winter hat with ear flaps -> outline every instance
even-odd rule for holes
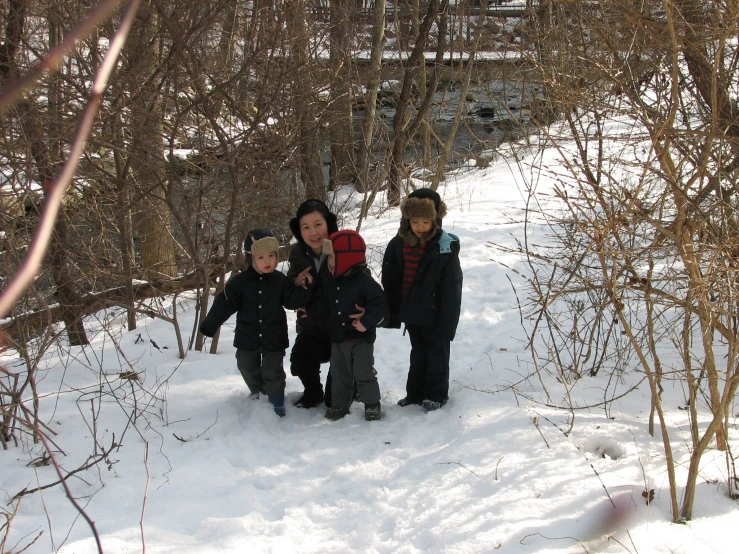
[[[434,221],[440,226],[442,220],[445,216],[447,212],[446,204],[442,201],[438,193],[429,188],[422,188],[414,191],[405,199],[401,205],[401,214],[404,219],[428,219]]]
[[[423,188],[413,191],[401,204],[401,220],[398,234],[408,245],[415,246],[422,242],[425,242],[436,236],[441,227],[443,218],[447,212],[446,204],[441,199],[438,193],[428,188]],[[420,238],[415,235],[412,230],[410,224],[410,219],[427,219],[433,222],[431,230]]]
[[[324,247],[323,254],[334,255],[334,275],[338,277],[346,273],[348,270],[357,265],[366,263],[366,245],[364,240],[359,233],[349,230],[344,230],[331,234],[328,240],[324,240]]]
[[[270,230],[266,229],[256,229],[251,231],[247,234],[244,246],[247,257],[250,261],[252,255],[257,256],[273,252],[277,253],[279,248],[279,243]]]
[[[300,230],[300,219],[304,216],[313,212],[317,212],[322,215],[326,222],[329,235],[338,231],[337,219],[335,214],[332,213],[324,202],[316,199],[309,199],[304,202],[298,207],[295,218],[291,219],[289,223],[290,228],[294,236],[299,242],[304,243]]]

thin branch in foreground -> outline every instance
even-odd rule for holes
[[[47,249],[63,198],[71,183],[81,158],[102,100],[102,96],[107,86],[108,81],[115,67],[141,2],[141,0],[131,0],[122,20],[118,31],[111,40],[109,49],[104,57],[93,82],[89,100],[82,113],[71,145],[68,158],[54,182],[42,184],[46,190],[46,199],[41,217],[33,240],[26,256],[18,271],[8,283],[0,298],[0,316],[7,314],[12,308],[37,274]]]
[[[45,77],[56,72],[58,68],[63,65],[65,57],[78,47],[80,41],[91,34],[104,22],[108,20],[124,0],[105,0],[91,10],[88,14],[79,24],[68,32],[60,45],[50,50],[44,58],[40,60],[36,66],[23,77],[6,87],[0,96],[0,114],[5,113],[13,103]]]
[[[17,493],[11,498],[11,502],[24,496],[33,493],[53,487],[59,484],[64,484],[67,479],[72,476],[96,465],[103,460],[107,458],[114,448],[119,446],[113,438],[110,448],[99,455],[90,459],[87,463],[74,470],[67,473],[66,477],[62,476],[60,468],[57,472],[59,475],[60,479],[51,483],[31,489],[25,488]],[[47,453],[49,461],[56,467],[58,467],[55,459],[48,445],[44,440],[44,444],[47,448]]]

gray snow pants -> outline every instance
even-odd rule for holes
[[[286,374],[283,367],[284,350],[276,351],[267,351],[263,349],[249,351],[237,348],[236,354],[237,366],[251,393],[265,392],[268,397],[282,397],[284,393],[286,380]]]
[[[374,345],[363,339],[353,339],[337,343],[332,343],[330,366],[330,373],[332,377],[332,407],[349,409],[353,399],[355,381],[361,401],[368,405],[380,402],[381,396],[374,366]]]

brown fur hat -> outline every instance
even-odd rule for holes
[[[401,204],[401,213],[402,217],[400,227],[398,234],[402,237],[405,242],[413,246],[417,245],[420,242],[425,242],[431,239],[440,231],[443,217],[447,214],[446,204],[442,201],[438,193],[428,188],[423,188],[413,191]],[[432,229],[422,237],[417,237],[413,232],[410,226],[410,219],[430,219],[433,223]]]

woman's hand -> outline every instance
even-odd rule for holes
[[[301,287],[307,290],[307,286],[313,282],[313,277],[310,273],[311,267],[309,266],[295,277],[294,282],[295,287]]]
[[[366,332],[367,329],[365,328],[359,319],[353,319],[352,324],[353,328],[361,332]]]
[[[365,308],[355,304],[355,308],[359,312],[355,314],[350,314],[350,318],[353,320],[352,323],[353,328],[361,332],[366,332],[367,330],[361,322],[360,320],[364,315],[366,311]]]

